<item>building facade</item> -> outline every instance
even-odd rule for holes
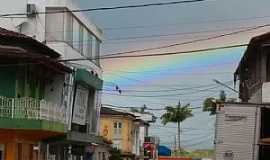
[[[235,81],[239,79],[239,97],[242,101],[239,103],[230,103],[220,104],[217,109],[216,124],[216,136],[215,140],[216,152],[216,159],[233,160],[233,159],[244,160],[264,160],[270,158],[270,153],[269,140],[270,136],[269,131],[270,127],[269,122],[269,104],[270,100],[269,95],[270,87],[269,89],[270,75],[270,57],[268,53],[270,50],[269,46],[270,36],[270,32],[262,35],[252,38],[243,56],[235,73]]]
[[[100,135],[113,143],[113,147],[118,149],[122,152],[122,156],[125,160],[134,159],[135,157],[135,153],[134,155],[133,150],[135,135],[135,128],[136,126],[134,122],[137,118],[132,114],[122,111],[120,111],[105,107],[101,107],[100,122]]]
[[[146,139],[149,139],[149,128],[151,123],[155,123],[156,119],[156,118],[153,114],[146,112],[138,112],[132,111],[134,112],[129,112],[136,116],[136,120],[134,121],[135,127],[134,133],[135,133],[134,137],[133,154],[137,155],[136,156],[136,159],[144,159],[145,157],[145,150],[144,146],[145,146]]]
[[[67,117],[66,112],[66,108],[63,104],[62,90],[66,89],[64,83],[66,78],[72,73],[71,69],[56,61],[60,56],[58,53],[30,37],[0,28],[0,55],[1,59],[0,76],[0,141],[1,148],[0,153],[0,159],[11,160],[24,159],[37,160],[38,158],[42,159],[46,153],[46,148],[43,147],[41,141],[57,136],[61,136],[66,133],[67,125],[66,121]]]
[[[51,137],[48,137],[39,142],[39,147],[34,146],[35,150],[40,153],[42,148],[45,152],[39,159],[61,160],[64,159],[91,159],[94,153],[93,144],[101,143],[99,138],[97,137],[99,121],[99,115],[101,104],[101,95],[100,91],[103,83],[102,78],[102,71],[99,63],[100,47],[102,32],[96,25],[91,22],[88,14],[81,12],[70,12],[71,10],[78,9],[85,4],[83,0],[19,0],[8,0],[0,6],[0,14],[11,13],[27,13],[18,17],[9,16],[0,19],[0,27],[29,36],[60,55],[56,58],[63,63],[60,64],[68,67],[74,71],[66,76],[54,75],[43,75],[54,78],[44,89],[43,80],[35,81],[24,88],[24,90],[20,88],[20,84],[26,83],[26,79],[23,81],[16,81],[16,90],[12,91],[6,84],[4,89],[0,91],[0,94],[10,95],[11,98],[36,96],[41,100],[46,98],[56,102],[56,104],[64,108],[61,113],[65,115],[64,122],[65,125],[57,125],[56,129],[61,131],[62,134],[57,134]],[[32,99],[22,102],[29,111],[32,106]],[[28,69],[30,73],[42,73],[36,68]],[[12,78],[8,70],[3,70],[1,77],[8,75]],[[54,129],[54,126],[46,124],[41,125],[47,127]],[[52,109],[56,106],[43,102]],[[28,151],[20,151],[23,156]],[[61,118],[61,116],[55,114],[54,117]],[[29,73],[22,69],[22,73]],[[21,77],[28,77],[22,74]],[[1,81],[10,82],[4,79]],[[4,93],[8,90],[11,93]],[[7,101],[14,101],[12,98]],[[47,77],[42,78],[47,79]]]

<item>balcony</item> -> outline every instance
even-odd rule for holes
[[[0,129],[10,129],[33,130],[42,130],[52,132],[65,132],[65,123],[66,117],[64,108],[46,101],[44,100],[40,100],[32,98],[9,98],[0,96]]]

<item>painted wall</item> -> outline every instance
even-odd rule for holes
[[[0,96],[10,97],[14,97],[15,95],[15,91],[16,83],[15,85],[16,79],[16,69],[14,68],[8,67],[10,68],[0,67],[0,75],[1,73],[0,80]]]
[[[40,41],[40,42],[44,42],[45,40],[46,17],[45,14],[40,14],[35,17],[27,18],[28,17],[22,18],[14,18],[10,19],[8,18],[4,18],[0,19],[0,27],[1,27],[23,33]],[[46,7],[66,7],[70,9],[79,9],[77,1],[67,0],[28,0],[28,4],[29,3],[35,4],[38,12],[45,12]],[[9,2],[0,5],[0,13],[10,13],[14,7],[14,13],[26,13],[26,8],[27,0],[19,0],[19,4],[17,0],[10,0]],[[83,58],[81,54],[66,44],[64,46],[61,42],[55,43],[49,43],[48,45],[59,52],[63,57],[61,58]],[[100,39],[102,39],[102,33],[100,29],[96,25],[90,21],[90,17],[84,13],[73,13],[94,35]],[[76,62],[80,67],[84,68],[84,67],[97,73],[101,77],[102,72],[100,68],[96,66],[93,62],[87,61],[81,62]]]
[[[135,154],[137,156],[141,155],[140,154],[140,140],[139,142],[140,138],[139,140],[140,136],[139,138],[140,133],[139,135],[140,129],[140,128],[139,124],[135,124],[133,128],[134,128],[134,137],[133,141],[134,139],[133,144],[133,154]]]
[[[225,107],[223,107],[217,112],[216,121],[216,137],[215,141],[216,143],[215,147],[216,151],[216,160],[227,160],[224,156],[230,154],[235,158],[232,159],[243,160],[254,160],[253,157],[256,159],[258,152],[258,145],[254,145],[258,143],[259,133],[258,129],[260,116],[259,112],[255,105],[243,104],[225,104]]]
[[[44,99],[49,102],[51,102],[57,105],[57,106],[61,106],[63,102],[63,92],[65,79],[64,75],[55,75],[52,78],[51,82],[46,85],[45,88],[45,94]]]
[[[133,119],[127,117],[119,116],[107,116],[101,115],[100,120],[100,129],[99,131],[101,136],[102,136],[108,140],[112,141],[116,140],[114,138],[114,122],[120,122],[122,123],[122,127],[120,139],[121,140],[120,147],[123,153],[124,152],[132,153],[133,148],[134,136],[134,128]]]

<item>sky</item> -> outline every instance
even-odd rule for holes
[[[208,97],[218,97],[220,90],[225,90],[227,97],[233,98],[237,98],[237,94],[214,83],[212,79],[217,79],[233,87],[233,74],[245,50],[243,47],[236,48],[169,56],[102,60],[104,87],[102,103],[123,106],[139,107],[145,104],[150,108],[160,108],[170,105],[176,105],[180,99],[182,104],[186,104],[190,103],[192,107],[201,107],[204,99]],[[270,19],[269,8],[270,4],[270,0],[262,0],[258,1],[250,0],[205,0],[207,1],[197,3],[132,9],[125,9],[110,11],[98,11],[88,13],[92,21],[100,27],[104,33],[103,43],[101,47],[101,54],[103,55],[120,52],[148,48],[189,41],[218,35],[269,23]],[[182,146],[189,149],[209,149],[213,148],[215,117],[201,111],[201,109],[193,110],[194,117],[188,119],[182,123],[181,144]],[[268,31],[270,27],[242,33],[231,36],[225,36],[221,38],[163,49],[144,52],[132,53],[132,55],[137,54],[148,54],[183,51],[238,44],[248,43],[251,37]],[[127,5],[163,2],[170,2],[167,0],[79,0],[81,8],[90,8]],[[170,147],[174,145],[174,138],[176,134],[176,124],[171,124],[163,126],[158,119],[157,123],[151,125],[150,134],[160,137],[161,143]],[[117,84],[123,91],[122,95],[114,91],[114,89]],[[155,111],[154,114],[159,118],[164,111]]]

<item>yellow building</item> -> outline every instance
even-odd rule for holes
[[[110,141],[112,141],[113,145],[113,147],[117,148],[122,151],[121,152],[123,156],[124,159],[134,159],[134,155],[132,154],[134,142],[134,134],[135,124],[134,122],[136,118],[133,114],[128,113],[115,110],[110,108],[103,107],[101,108],[100,119],[100,127],[99,131],[101,136]]]

